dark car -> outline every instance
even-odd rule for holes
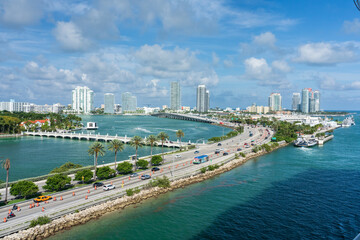
[[[239,148],[238,147],[237,151],[241,151],[243,149]]]
[[[224,152],[223,155],[223,156],[228,155],[230,154],[228,152]]]
[[[198,154],[200,152],[196,150],[195,152],[194,150],[194,154]]]
[[[141,181],[142,180],[150,179],[152,177],[149,175],[142,175],[141,177]]]
[[[217,146],[222,146],[221,142],[220,144],[219,142]]]
[[[154,167],[150,170],[153,171],[159,171],[161,169],[157,167]]]
[[[94,188],[95,186],[98,187],[104,186],[104,183],[100,182],[95,182],[93,185]]]

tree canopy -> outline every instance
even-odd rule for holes
[[[30,181],[19,181],[11,185],[10,191],[11,195],[16,196],[20,196],[28,198],[28,197],[32,196],[38,192],[39,190],[38,186],[32,182]]]
[[[49,191],[59,191],[66,188],[64,187],[71,182],[71,178],[65,175],[61,174],[56,174],[56,175],[49,177],[46,182],[46,185],[43,186],[43,188]]]

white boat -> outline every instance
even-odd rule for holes
[[[354,119],[353,116],[348,116],[350,117],[345,118],[342,123],[341,126],[344,127],[349,127],[355,125]]]
[[[294,141],[294,146],[299,147],[312,147],[318,144],[318,141],[315,139],[314,138],[306,139],[302,137],[298,137],[297,140]]]
[[[89,130],[97,130],[98,128],[98,126],[96,122],[87,122],[87,126],[86,129]]]

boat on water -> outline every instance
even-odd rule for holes
[[[97,130],[98,128],[98,126],[96,122],[87,122],[87,124],[86,129],[89,130]]]
[[[355,125],[354,117],[352,116],[348,116],[350,117],[346,117],[343,121],[341,125],[344,129],[344,127],[349,127]]]
[[[301,137],[297,138],[297,140],[295,140],[294,145],[294,146],[299,147],[312,147],[318,144],[318,141],[317,140],[313,138],[307,139]]]

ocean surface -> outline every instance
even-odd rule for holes
[[[335,130],[335,138],[323,146],[307,149],[290,146],[283,148],[264,156],[249,161],[240,167],[209,180],[180,189],[147,201],[134,207],[108,214],[99,219],[58,234],[49,239],[55,240],[66,239],[180,239],[289,239],[353,239],[360,231],[360,124],[353,127]],[[360,118],[356,117],[356,122],[360,123]]]
[[[9,177],[10,181],[47,174],[53,169],[68,161],[86,166],[93,164],[93,157],[88,155],[87,151],[89,147],[93,142],[58,138],[46,138],[28,136],[19,138],[0,139],[0,160],[10,158],[11,164]],[[183,130],[185,135],[182,141],[200,142],[214,136],[220,136],[231,130],[204,123],[159,118],[148,116],[130,116],[108,115],[98,116],[82,116],[84,125],[88,122],[92,121],[98,123],[99,127],[98,131],[82,131],[87,132],[114,135],[131,137],[137,135],[143,138],[151,134],[157,135],[159,132],[163,131],[167,133],[171,141],[177,141],[175,132],[179,129]],[[117,155],[117,161],[128,159],[130,155],[135,155],[135,150],[132,146],[126,145],[125,150]],[[114,153],[107,151],[105,156],[98,159],[98,164],[107,163],[112,163],[114,160]],[[151,148],[148,145],[138,149],[139,157],[143,156],[150,155]],[[5,181],[6,175],[4,169],[0,168],[0,179]],[[153,147],[153,153],[161,153],[161,147]],[[165,147],[163,151],[168,151],[173,150]]]

